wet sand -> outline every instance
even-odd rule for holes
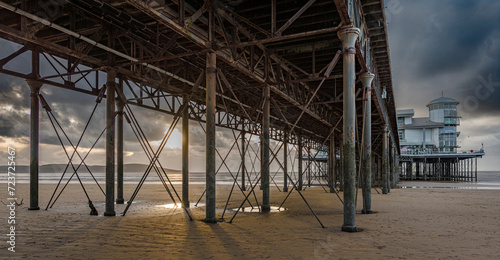
[[[28,211],[28,186],[24,184],[17,187],[17,197],[25,201],[16,211],[17,224],[16,253],[8,252],[4,241],[0,251],[0,258],[9,257],[23,258],[104,259],[255,259],[265,258],[286,259],[494,259],[500,259],[500,190],[434,189],[392,189],[390,194],[384,195],[372,192],[373,209],[377,214],[355,216],[357,224],[363,232],[347,233],[339,231],[343,220],[341,203],[335,194],[325,193],[323,189],[318,187],[306,189],[303,194],[326,227],[321,227],[295,190],[285,204],[287,211],[273,213],[239,213],[232,224],[227,223],[234,212],[226,212],[225,221],[217,224],[207,224],[201,221],[204,217],[204,207],[190,209],[195,219],[190,222],[181,208],[172,209],[161,205],[172,203],[162,185],[145,185],[125,217],[103,217],[104,198],[95,187],[87,185],[100,216],[90,216],[85,197],[79,185],[70,185],[55,206],[47,211]],[[218,186],[217,199],[220,217],[231,186]],[[41,184],[40,189],[41,206],[44,208],[55,185]],[[271,193],[272,205],[279,206],[286,194],[273,189]],[[7,232],[7,206],[2,206],[0,211],[2,234]],[[195,202],[205,187],[192,185],[190,202]],[[240,192],[234,192],[229,207],[238,207],[243,198]],[[125,198],[129,198],[135,186],[125,184]],[[122,214],[125,205],[116,205],[117,214]],[[402,182],[403,187],[412,184]]]

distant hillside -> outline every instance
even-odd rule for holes
[[[40,173],[54,173],[63,172],[66,167],[66,164],[49,164],[40,166]],[[147,169],[148,165],[142,164],[124,164],[124,172],[143,172]],[[105,166],[101,166],[95,165],[91,166],[89,165],[88,167],[92,172],[97,173],[105,173]],[[17,165],[15,171],[19,173],[25,173],[29,172],[29,166],[25,165]],[[168,173],[179,173],[182,171],[178,170],[165,168],[163,169]],[[8,166],[0,166],[0,173],[8,173]],[[84,165],[79,168],[78,172],[88,172]],[[66,172],[72,171],[71,165]],[[75,167],[78,167],[78,164],[75,164]]]

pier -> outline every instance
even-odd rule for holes
[[[415,180],[438,181],[477,181],[477,159],[485,155],[483,150],[453,154],[446,153],[446,154],[433,153],[425,154],[402,154],[400,157],[401,169],[400,180]]]
[[[401,147],[400,156],[399,160],[401,165],[400,174],[402,180],[447,181],[477,181],[477,159],[485,155],[484,148],[474,151],[458,151],[460,147],[457,140],[460,134],[458,130],[461,117],[457,111],[457,106],[460,102],[454,99],[442,96],[429,102],[427,106],[429,110],[429,117],[414,117],[414,109],[397,110],[398,126],[398,134]]]
[[[370,194],[373,186],[383,187],[384,195],[394,188],[399,178],[399,142],[384,5],[382,1],[373,0],[245,1],[217,0],[165,0],[89,1],[77,0],[23,1],[3,0],[0,4],[0,38],[19,46],[16,51],[0,59],[0,73],[24,79],[31,89],[30,188],[30,210],[40,210],[40,201],[50,200],[39,196],[39,117],[46,116],[53,122],[54,130],[68,158],[68,166],[64,173],[78,177],[78,170],[93,162],[85,160],[87,154],[78,151],[81,139],[71,140],[52,112],[55,108],[44,98],[43,90],[47,88],[54,92],[65,89],[96,97],[96,103],[88,103],[89,111],[101,106],[106,112],[106,124],[99,130],[106,144],[106,183],[98,191],[105,201],[105,216],[126,215],[143,184],[146,178],[159,178],[172,201],[182,203],[189,218],[189,122],[196,121],[206,134],[206,191],[198,195],[205,198],[205,222],[212,223],[220,221],[216,200],[217,185],[216,173],[228,170],[234,178],[235,190],[246,197],[237,208],[253,205],[263,213],[271,210],[270,198],[279,192],[298,193],[318,222],[323,224],[307,201],[306,186],[321,185],[336,203],[344,203],[342,230],[348,232],[358,231],[355,219],[358,187],[363,190],[358,203],[363,203],[363,214],[373,213]],[[147,155],[149,165],[131,198],[123,198],[124,127],[131,129]],[[159,158],[167,155],[163,149],[176,127],[182,125],[182,189],[178,193],[170,181]],[[134,112],[137,106],[170,115],[172,119],[158,148],[153,149]],[[217,131],[228,131],[235,136],[232,151],[240,154],[241,162],[237,172],[226,165],[227,154],[220,154],[217,145]],[[284,178],[283,188],[274,184],[272,166],[276,164]],[[22,68],[11,66],[20,56],[29,60],[29,66]],[[115,203],[128,203],[125,212],[115,212]],[[260,148],[256,150],[251,146],[252,136],[260,139]],[[460,165],[438,161],[439,169]],[[254,168],[259,175],[255,180],[248,175]],[[237,210],[231,217],[231,222],[238,215]],[[73,158],[81,160],[79,165],[73,162]],[[91,210],[92,203],[85,189]]]

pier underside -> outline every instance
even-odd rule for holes
[[[323,225],[301,192],[308,186],[323,186],[328,193],[343,192],[344,214],[343,231],[357,231],[354,217],[358,186],[363,188],[363,213],[371,213],[370,190],[372,186],[384,186],[384,191],[394,187],[399,177],[397,173],[399,148],[390,62],[383,0],[236,1],[230,0],[123,0],[51,0],[47,1],[5,0],[0,2],[0,37],[19,47],[7,57],[0,57],[0,73],[25,79],[31,88],[31,110],[30,209],[39,210],[38,179],[39,114],[50,116],[51,104],[44,99],[40,89],[51,88],[54,93],[61,88],[93,96],[106,103],[106,125],[102,125],[106,146],[106,185],[100,192],[105,195],[106,207],[104,215],[126,214],[143,183],[142,178],[131,198],[123,198],[123,161],[124,125],[131,127],[149,159],[144,179],[150,174],[158,176],[172,200],[182,202],[189,217],[189,178],[188,147],[189,121],[196,121],[206,134],[206,192],[198,195],[206,197],[206,222],[217,222],[221,216],[217,214],[215,199],[217,185],[215,176],[219,172],[230,172],[236,190],[246,196],[239,207],[252,205],[264,212],[270,210],[271,191],[298,192],[320,224]],[[179,121],[182,126],[183,142],[183,183],[181,197],[175,190],[158,158],[169,157],[162,151]],[[172,120],[159,147],[152,147],[135,114],[137,106],[171,115]],[[236,170],[226,165],[227,154],[223,154],[216,145],[218,131],[233,132],[234,146],[226,153],[239,152],[241,160]],[[86,167],[84,155],[77,152],[78,145],[75,139],[69,147],[68,174],[73,174]],[[21,68],[10,65],[20,56],[30,59],[31,65]],[[124,213],[115,212],[115,204],[129,200]],[[80,156],[82,163],[74,165],[72,157]],[[283,177],[279,184],[274,180],[277,174]]]

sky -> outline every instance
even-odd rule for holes
[[[498,171],[500,164],[500,25],[500,1],[492,0],[469,1],[461,0],[385,0],[393,80],[397,109],[414,108],[417,117],[428,117],[427,102],[443,95],[460,101],[459,112],[461,116],[459,144],[463,150],[479,149],[483,143],[486,156],[479,160],[478,170]],[[13,146],[17,152],[17,164],[26,165],[29,161],[29,88],[24,80],[0,74],[0,158],[7,158],[7,146]],[[55,115],[75,145],[95,105],[95,97],[45,85],[41,92],[52,108]],[[66,163],[67,159],[45,112],[40,110],[40,164]],[[137,107],[132,107],[153,147],[158,144],[172,120],[170,116]],[[190,122],[190,171],[203,171],[205,158],[205,134],[197,122]],[[160,160],[165,168],[181,169],[181,133],[180,127],[174,131]],[[81,145],[82,156],[88,151],[103,129],[105,116],[105,105],[103,101],[98,107]],[[148,163],[147,159],[129,127],[125,124],[125,163]],[[226,155],[234,140],[232,131],[217,131],[217,143],[222,157]],[[104,165],[104,144],[101,138],[87,160],[90,165]],[[29,73],[29,52],[12,61],[8,67]],[[0,59],[21,47],[0,39]],[[239,153],[233,149],[229,154],[228,164],[233,171],[239,167]],[[253,142],[254,150],[258,152],[257,143]],[[41,72],[50,73],[45,66]]]
[[[460,101],[458,113],[462,118],[458,129],[461,133],[458,139],[461,150],[478,150],[483,143],[486,155],[478,161],[478,170],[500,171],[500,0],[481,0],[477,1],[467,0],[386,0],[386,15],[388,22],[388,31],[393,82],[397,110],[414,108],[416,117],[428,117],[427,103],[443,95]]]

